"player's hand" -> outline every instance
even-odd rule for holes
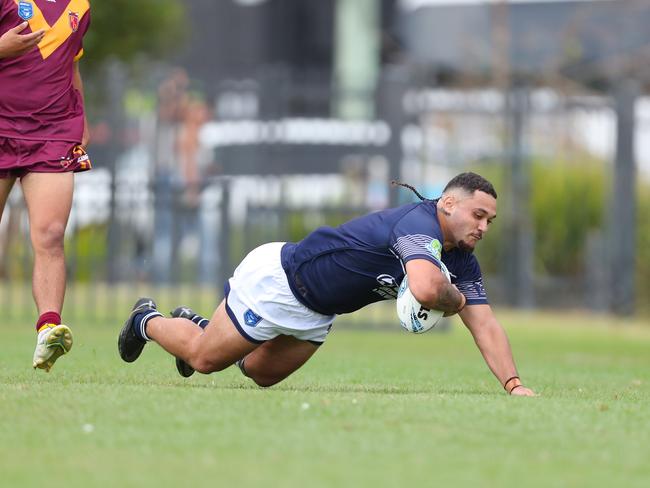
[[[1,36],[0,37],[0,58],[6,58],[19,56],[27,52],[36,46],[43,38],[45,34],[45,30],[40,30],[27,34],[19,34],[28,27],[28,22],[24,22],[13,28],[10,29]]]
[[[511,390],[510,395],[515,396],[525,396],[529,397],[536,396],[536,395],[533,390],[530,389],[522,385],[518,385],[520,386],[517,386]]]

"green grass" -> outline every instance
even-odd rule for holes
[[[337,486],[576,486],[649,486],[650,472],[650,328],[630,323],[608,326],[609,319],[569,315],[502,313],[524,381],[541,394],[535,399],[507,397],[486,368],[467,331],[456,323],[448,334],[411,335],[400,331],[357,331],[341,320],[324,346],[307,365],[280,385],[266,390],[257,388],[234,368],[221,373],[184,380],[174,372],[173,361],[156,346],[148,346],[139,362],[129,365],[120,362],[115,346],[118,325],[74,326],[76,343],[71,354],[61,359],[49,375],[30,369],[34,337],[28,326],[0,325],[3,338],[0,359],[0,485],[10,487],[70,487]]]

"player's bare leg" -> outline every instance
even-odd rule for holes
[[[72,345],[72,334],[67,326],[55,323],[59,322],[65,294],[66,278],[64,248],[64,234],[71,208],[74,182],[74,173],[29,173],[21,179],[21,183],[29,215],[31,240],[34,252],[34,264],[32,285],[33,295],[40,317],[53,316],[59,320],[46,320],[39,329],[39,335],[34,356],[34,367],[48,371],[59,357],[69,351]]]
[[[247,355],[238,364],[243,373],[260,386],[267,387],[278,383],[298,369],[317,351],[319,347],[307,341],[300,340],[291,336],[281,335],[266,342]]]
[[[118,338],[118,348],[123,361],[132,362],[138,358],[147,340],[153,340],[172,355],[183,360],[196,370],[205,374],[222,370],[231,365],[259,346],[242,337],[226,313],[224,300],[214,313],[208,326],[203,329],[189,319],[181,318],[165,318],[157,311],[155,303],[151,299],[143,298],[137,301]]]
[[[64,248],[64,235],[72,204],[74,177],[73,173],[28,173],[21,181],[29,215],[31,239],[34,251],[33,293],[39,314],[50,310],[61,313],[65,292],[66,278]]]
[[[147,335],[172,355],[182,358],[197,371],[205,373],[223,370],[260,346],[247,340],[239,333],[226,312],[223,300],[211,318],[208,326],[204,329],[187,319],[173,319],[155,318],[150,321],[147,328]]]
[[[288,336],[279,336],[266,342],[236,363],[245,375],[250,377],[260,386],[270,386],[279,382],[301,367],[317,349],[317,345]],[[201,328],[205,328],[209,321],[195,312],[189,307],[179,306],[171,312],[172,317],[182,317],[188,319]],[[182,359],[176,357],[176,368],[183,377],[191,377],[195,370]]]
[[[196,321],[186,318],[164,318],[156,309],[155,301],[147,298],[140,298],[136,303],[120,334],[118,344],[122,358],[128,363],[137,359],[146,343],[145,339],[153,340],[188,367],[190,371],[196,370],[203,373],[209,373],[222,370],[236,362],[244,374],[252,379],[260,386],[268,387],[280,382],[302,366],[318,349],[317,345],[289,336],[279,336],[260,345],[248,341],[239,333],[226,312],[224,300],[218,307],[207,326],[202,327],[204,319],[196,315]],[[172,313],[179,316],[180,307]],[[186,309],[194,315],[193,311]]]

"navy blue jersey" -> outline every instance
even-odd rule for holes
[[[427,200],[369,214],[352,220],[336,228],[324,227],[318,228],[298,243],[286,243],[281,252],[282,265],[287,275],[290,286],[297,299],[313,310],[327,315],[353,312],[375,301],[396,298],[398,287],[404,277],[404,264],[413,259],[427,259],[440,269],[442,261],[450,272],[452,281],[466,297],[468,305],[488,303],[479,265],[474,255],[456,248],[446,253],[442,248],[443,239],[436,211],[436,201]]]

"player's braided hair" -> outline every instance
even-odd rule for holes
[[[426,200],[430,200],[421,195],[412,185],[405,183],[400,182],[396,180],[392,180],[390,185],[397,186],[401,186],[411,190],[411,191],[415,193],[415,195],[423,201]]]
[[[443,194],[450,189],[455,188],[461,188],[471,193],[475,191],[481,191],[493,196],[496,200],[497,194],[492,184],[487,180],[478,174],[470,172],[465,172],[456,176],[450,180],[443,190]],[[400,182],[396,180],[392,180],[391,183],[394,186],[401,186],[409,189],[416,194],[421,201],[430,200],[422,196],[412,185]]]

